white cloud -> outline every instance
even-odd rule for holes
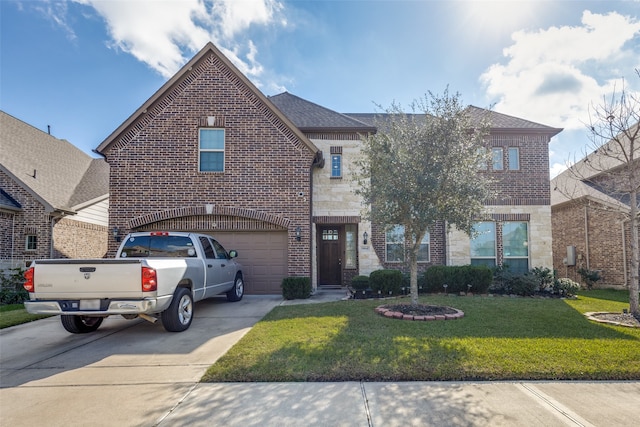
[[[633,81],[634,69],[640,66],[640,53],[637,41],[640,37],[640,21],[636,18],[627,17],[614,12],[603,15],[583,11],[581,26],[564,26],[535,31],[518,31],[512,35],[513,44],[504,50],[505,62],[491,65],[481,77],[490,100],[496,103],[496,110],[505,111],[546,124],[567,129],[582,129],[588,118],[588,108],[591,103],[599,103],[603,95],[612,91],[615,85],[623,76]]]
[[[240,35],[253,25],[266,26],[275,21],[282,7],[276,0],[168,0],[164,1],[146,0],[71,0],[91,7],[105,20],[111,39],[109,45],[132,55],[167,78],[175,74],[181,66],[209,41],[213,41],[245,75],[255,79],[262,73],[262,68],[257,59],[257,49],[252,41]]]

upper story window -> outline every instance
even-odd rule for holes
[[[481,159],[480,164],[479,162],[478,168],[481,170],[486,170],[488,169],[487,164],[487,158],[488,152],[487,154],[487,149],[483,147],[479,147],[481,148],[478,148],[478,154]]]
[[[224,129],[201,128],[199,131],[199,172],[224,172],[225,145],[225,133]]]
[[[520,163],[519,148],[515,147],[510,147],[508,150],[508,164],[509,170],[519,170],[520,168]]]
[[[502,170],[504,169],[503,158],[503,149],[501,148],[492,148],[492,166],[493,170]]]
[[[332,154],[331,157],[331,178],[341,178],[342,176],[342,155],[340,154]]]
[[[37,237],[38,236],[29,234],[25,236],[25,250],[28,251],[36,251],[37,249]]]
[[[331,178],[342,178],[342,146],[330,146],[331,164]]]

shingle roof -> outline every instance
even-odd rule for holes
[[[67,141],[56,138],[0,110],[0,168],[12,177],[41,201],[47,209],[74,212],[74,207],[94,199],[108,195],[108,166],[103,159],[94,159]]]
[[[22,208],[21,204],[11,197],[8,193],[1,189],[0,190],[0,209],[5,209],[13,211],[18,211]]]
[[[365,123],[347,115],[339,113],[286,92],[269,97],[269,100],[299,128],[302,132],[321,132],[338,131],[361,132],[375,132],[375,128],[371,124]]]
[[[512,131],[516,130],[543,133],[553,136],[563,130],[551,127],[530,121],[473,106],[469,106],[468,110],[470,117],[473,122],[478,123],[489,113],[489,121],[491,130],[496,131]],[[374,125],[379,118],[383,118],[387,114],[373,113],[346,113],[346,115],[362,122]]]

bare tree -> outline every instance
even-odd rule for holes
[[[406,113],[397,103],[390,106],[377,120],[378,133],[363,139],[362,153],[356,178],[357,186],[356,192],[370,208],[368,215],[372,221],[387,227],[402,226],[404,230],[405,261],[409,260],[411,299],[412,304],[418,304],[417,263],[423,239],[427,231],[440,221],[471,234],[474,219],[484,211],[484,200],[489,196],[489,181],[478,172],[482,163],[486,164],[487,155],[484,149],[484,139],[488,132],[486,121],[474,122],[467,108],[461,105],[459,94],[450,95],[447,89],[443,95],[435,95],[430,92],[423,98],[412,103],[410,113]]]
[[[556,189],[570,199],[576,199],[590,191],[601,196],[602,203],[595,204],[610,212],[617,212],[624,223],[629,223],[631,238],[629,243],[631,256],[629,292],[630,312],[636,316],[640,316],[638,305],[639,291],[639,239],[638,235],[639,217],[638,193],[640,189],[640,94],[627,90],[623,82],[620,90],[615,90],[611,95],[603,97],[602,103],[591,105],[588,127],[590,143],[588,149],[590,153],[570,168],[565,174],[569,179],[561,180],[556,183]],[[640,70],[635,71],[640,78]]]

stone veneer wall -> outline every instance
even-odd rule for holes
[[[108,227],[74,220],[69,218],[63,218],[55,224],[53,233],[54,237],[54,258],[103,258],[107,252],[109,234]]]
[[[551,210],[550,206],[487,206],[487,211],[488,215],[502,215],[507,216],[529,215],[529,264],[531,268],[540,266],[549,268],[553,268],[552,244],[550,239],[551,233]],[[470,239],[466,234],[454,228],[449,234],[448,239],[448,265],[465,265],[470,263]]]

